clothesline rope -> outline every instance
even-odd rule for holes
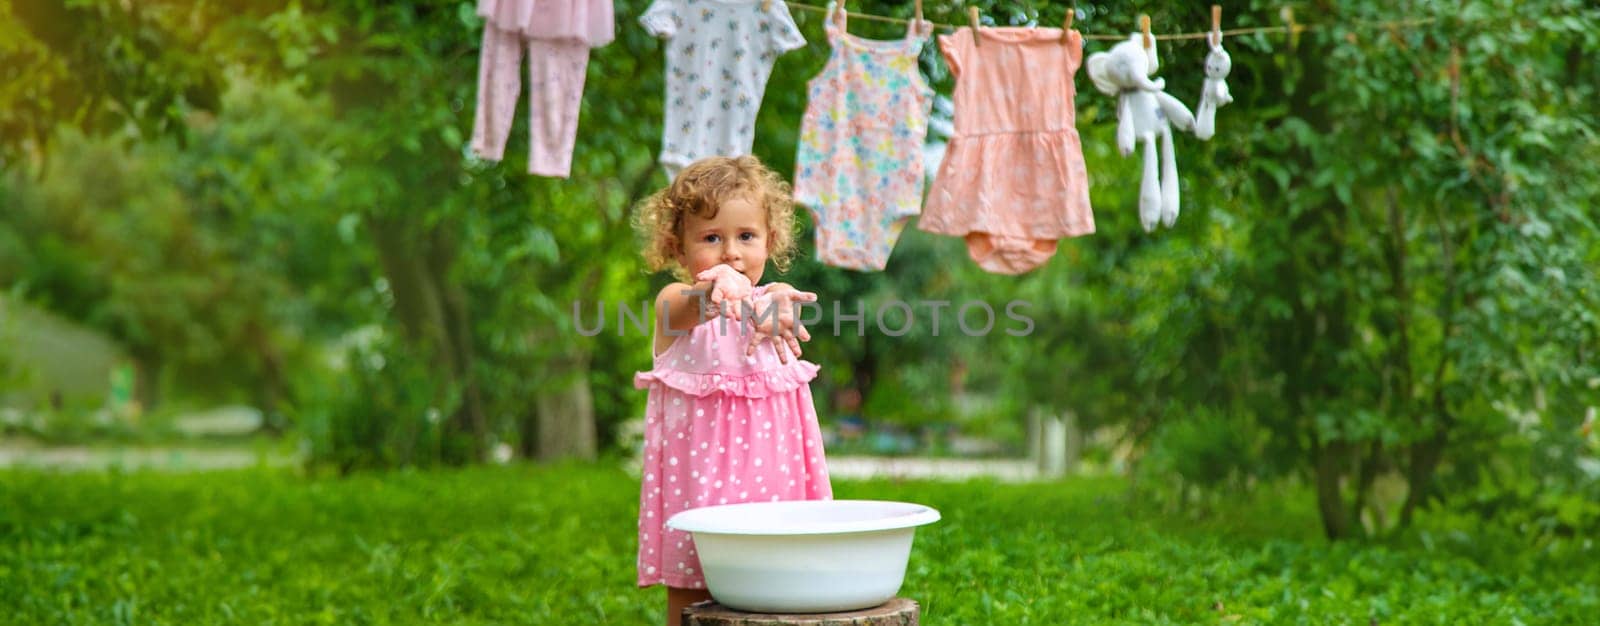
[[[1321,25],[1292,24],[1294,25],[1252,27],[1228,29],[1221,30],[1224,37],[1241,35],[1285,33],[1293,32],[1299,33],[1326,28]],[[1420,18],[1414,19],[1380,22],[1352,22],[1351,25],[1358,28],[1378,27],[1385,28],[1406,28],[1434,23],[1437,18]],[[1204,39],[1211,35],[1211,31],[1164,34],[1152,34],[1155,40],[1197,40]],[[849,18],[909,25],[911,20],[865,13],[849,12]],[[1127,38],[1128,34],[1082,34],[1085,40],[1113,41],[1121,41]],[[825,6],[815,5],[797,2],[786,2],[787,6],[822,13],[828,11]],[[957,25],[929,21],[934,28],[947,30],[952,32],[970,25]]]

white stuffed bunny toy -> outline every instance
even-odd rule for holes
[[[1208,37],[1210,49],[1204,64],[1205,78],[1200,99],[1196,111],[1196,120],[1195,135],[1202,140],[1208,140],[1215,134],[1215,117],[1217,109],[1233,101],[1225,80],[1231,69],[1231,58],[1220,44],[1221,37],[1219,33]]]
[[[1111,50],[1090,55],[1086,62],[1087,73],[1099,91],[1118,98],[1118,119],[1117,144],[1122,155],[1126,156],[1134,152],[1136,140],[1144,144],[1144,169],[1139,206],[1141,224],[1148,233],[1159,222],[1171,228],[1179,214],[1179,192],[1171,126],[1185,131],[1194,128],[1195,118],[1184,104],[1164,92],[1164,80],[1148,78],[1160,68],[1154,38],[1144,41],[1146,35],[1134,32],[1128,40],[1113,46]],[[1159,176],[1157,170],[1157,142],[1159,138],[1162,163]]]

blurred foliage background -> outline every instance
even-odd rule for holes
[[[1076,103],[1099,233],[1066,242],[1048,266],[1018,278],[981,273],[958,241],[907,229],[884,273],[859,273],[816,264],[805,223],[801,259],[782,279],[869,314],[862,334],[826,306],[806,355],[824,368],[814,388],[825,423],[854,417],[915,432],[966,432],[1021,451],[1029,415],[1070,415],[1091,437],[1088,453],[1134,475],[1139,487],[1208,499],[1287,480],[1311,487],[1326,536],[1383,534],[1431,507],[1497,518],[1547,538],[1600,530],[1600,436],[1592,432],[1600,396],[1600,139],[1599,9],[1579,0],[1293,3],[1222,1],[1226,27],[1282,25],[1285,5],[1315,28],[1296,35],[1230,36],[1233,103],[1219,111],[1217,138],[1176,137],[1184,210],[1175,229],[1143,234],[1136,217],[1139,162],[1114,151],[1114,106],[1079,76]],[[645,0],[617,0],[617,41],[592,55],[570,180],[526,176],[526,101],[501,164],[468,155],[481,24],[471,2],[0,0],[0,387],[9,435],[49,439],[108,432],[163,413],[234,402],[260,409],[264,432],[304,443],[311,463],[343,470],[483,462],[503,448],[539,460],[623,450],[645,399],[630,379],[649,364],[649,338],[612,322],[592,338],[574,331],[574,302],[639,305],[669,280],[645,270],[629,219],[634,204],[667,181],[655,163],[662,113],[662,45],[635,24]],[[806,83],[827,60],[820,13],[791,8],[812,45],[779,58],[760,113],[755,153],[780,173],[791,173]],[[1211,20],[1204,3],[1077,2],[1079,29],[1105,36],[1134,29],[1138,13],[1151,14],[1156,32],[1204,30]],[[878,333],[875,314],[893,301],[986,301],[999,311],[995,333],[968,338],[944,309],[938,336],[920,306],[910,334]],[[1167,91],[1194,105],[1204,44],[1161,42]],[[1059,25],[1067,6],[1042,0],[978,0],[988,23]],[[101,428],[62,429],[105,412],[118,371],[129,372],[127,396]],[[1008,336],[1004,305],[1020,299],[1034,325],[1027,337]],[[944,99],[953,82],[932,45],[921,66]],[[908,17],[910,2],[849,1],[851,11]],[[964,25],[964,5],[928,1],[929,20]],[[853,20],[852,33],[897,38],[903,26]]]

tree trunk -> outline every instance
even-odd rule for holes
[[[1362,458],[1357,469],[1357,484],[1354,496],[1354,504],[1350,512],[1352,528],[1362,525],[1361,517],[1367,510],[1372,512],[1372,526],[1368,531],[1368,535],[1375,535],[1382,532],[1387,524],[1386,519],[1381,503],[1375,500],[1373,491],[1377,476],[1381,470],[1384,450],[1381,440],[1372,440],[1368,445],[1368,451]]]
[[[462,404],[450,417],[448,429],[469,434],[469,460],[485,459],[488,430],[479,390],[472,374],[472,356],[469,317],[464,295],[459,286],[449,282],[449,272],[455,256],[454,246],[450,243],[451,233],[441,227],[426,233],[418,233],[413,223],[405,220],[375,217],[368,220],[377,245],[381,267],[395,299],[395,311],[405,338],[414,345],[420,346],[447,381],[463,391]]]
[[[866,406],[871,396],[872,387],[875,381],[875,374],[877,366],[877,358],[871,348],[871,341],[872,333],[866,333],[862,338],[862,348],[861,357],[851,365],[854,372],[854,387],[857,392],[860,403],[858,414],[862,419],[866,419]]]
[[[1444,411],[1443,387],[1441,383],[1435,391],[1435,404],[1439,414],[1439,423],[1434,425],[1433,435],[1426,440],[1414,443],[1410,448],[1410,456],[1407,474],[1408,489],[1399,524],[1402,528],[1410,525],[1415,511],[1426,499],[1431,492],[1431,481],[1448,442],[1449,424],[1450,418]]]
[[[248,325],[247,332],[250,338],[250,343],[255,346],[258,365],[260,370],[255,390],[255,402],[264,415],[260,428],[265,432],[273,434],[282,434],[286,426],[280,411],[282,400],[289,394],[284,374],[284,359],[282,353],[260,320],[251,320]]]
[[[445,323],[445,337],[450,347],[448,354],[455,380],[459,383],[462,393],[462,403],[451,419],[451,426],[455,431],[468,433],[472,444],[471,451],[473,460],[480,461],[488,459],[489,426],[481,391],[474,370],[474,353],[469,309],[465,292],[459,284],[449,279],[449,272],[456,256],[454,233],[437,227],[428,234],[433,243],[429,247],[431,259],[429,266],[435,273],[432,278],[441,296]]]
[[[1315,479],[1319,512],[1323,523],[1326,537],[1331,540],[1343,539],[1351,536],[1350,520],[1341,487],[1341,483],[1344,473],[1348,444],[1339,442],[1320,444],[1314,452],[1316,464]]]
[[[1458,299],[1473,296],[1462,293],[1461,284],[1456,269],[1456,251],[1459,245],[1440,206],[1435,205],[1434,210],[1445,289],[1437,315],[1444,325],[1439,356],[1432,379],[1432,412],[1436,419],[1431,436],[1425,440],[1414,442],[1409,446],[1406,472],[1407,484],[1407,496],[1400,515],[1399,527],[1409,527],[1416,511],[1431,493],[1431,482],[1447,445],[1453,420],[1444,391],[1446,371],[1454,356],[1448,340],[1456,328],[1455,315]]]
[[[1308,302],[1302,289],[1316,290],[1321,276],[1340,273],[1350,252],[1347,244],[1352,208],[1332,197],[1301,211],[1291,222],[1291,238],[1324,243],[1305,251],[1300,251],[1278,271],[1287,277],[1281,297],[1290,304],[1291,318],[1285,325],[1286,341],[1281,347],[1288,362],[1285,371],[1289,379],[1284,399],[1301,414],[1304,427],[1316,429],[1315,419],[1306,419],[1327,408],[1327,400],[1346,394],[1344,372],[1349,368],[1341,363],[1341,355],[1355,341],[1347,308],[1356,297],[1348,280],[1342,280],[1333,292]],[[1340,440],[1324,441],[1321,434],[1313,434],[1311,448],[1319,510],[1327,537],[1335,540],[1353,536],[1351,503],[1345,499],[1344,478],[1349,475],[1355,442]],[[1329,133],[1334,126],[1326,103],[1319,100],[1329,84],[1327,48],[1311,40],[1301,41],[1295,53],[1300,70],[1299,78],[1285,85],[1290,99],[1289,115],[1300,118],[1316,130]],[[1291,148],[1287,156],[1303,164],[1302,172],[1309,172],[1318,160],[1305,146]]]
[[[590,355],[575,348],[572,352],[552,362],[558,372],[537,394],[535,400],[536,441],[535,458],[541,461],[550,461],[568,458],[593,459],[597,453],[597,441],[594,412],[589,382]]]

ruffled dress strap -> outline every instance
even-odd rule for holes
[[[678,338],[663,352],[655,357],[652,370],[635,374],[634,383],[636,388],[647,389],[656,383],[693,396],[705,396],[717,393],[724,393],[739,397],[762,398],[791,391],[806,385],[816,377],[820,367],[812,362],[796,359],[782,363],[770,341],[759,344],[754,355],[745,356],[749,336],[741,333],[740,323],[720,318],[714,318],[697,324],[686,335]],[[756,287],[755,297],[763,296],[766,289],[765,285]]]
[[[847,27],[848,17],[847,10],[836,1],[829,1],[826,6],[824,24],[826,36],[831,46],[837,47],[839,39],[847,33]]]
[[[907,28],[904,37],[908,48],[916,52],[920,52],[933,34],[933,23],[927,19],[918,20],[914,18],[907,21]]]

